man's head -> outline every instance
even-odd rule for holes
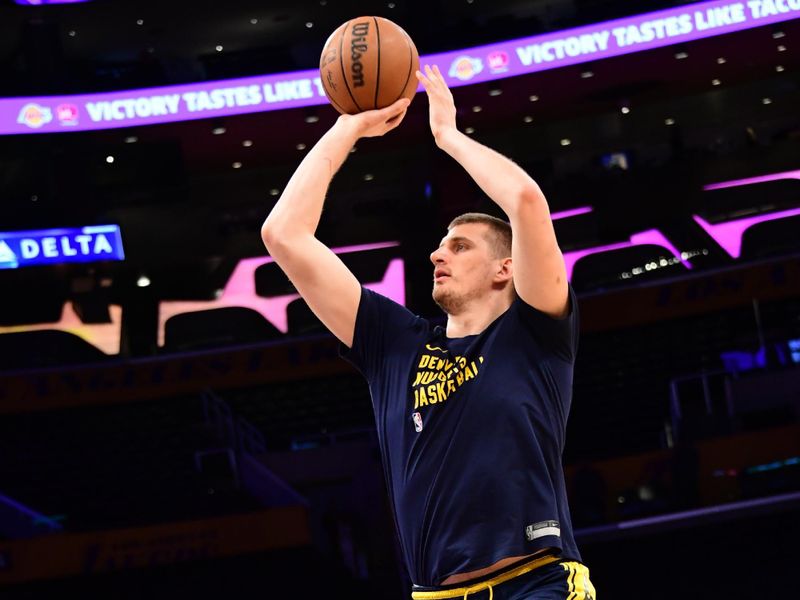
[[[511,253],[511,228],[505,221],[482,213],[466,213],[454,219],[448,226],[448,232],[430,258],[434,265],[434,277],[433,298],[445,312],[452,315],[459,314],[473,301],[483,299],[495,294],[506,294],[510,299],[513,295]]]

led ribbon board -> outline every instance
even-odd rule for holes
[[[93,262],[107,260],[125,260],[120,231],[118,225],[104,225],[70,229],[58,229],[11,232],[0,232],[0,269],[9,269],[37,265]]]
[[[449,52],[422,56],[421,64],[438,64],[451,87],[500,79],[637,52],[800,18],[800,0],[748,0],[741,2],[718,0],[638,15],[551,33]],[[280,74],[101,94],[0,99],[0,135],[95,130],[226,116],[323,104],[327,103],[318,71],[314,69]]]

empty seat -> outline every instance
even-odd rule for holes
[[[741,258],[758,258],[800,252],[800,214],[783,218],[757,223],[745,230],[742,237]]]
[[[325,332],[328,330],[301,297],[288,304],[287,311],[288,331],[290,335],[307,335]]]
[[[617,285],[624,282],[629,283],[664,278],[687,272],[687,268],[680,262],[650,270],[646,270],[646,264],[654,262],[658,264],[661,259],[670,259],[674,258],[670,251],[661,246],[653,244],[643,244],[591,254],[578,259],[574,267],[571,282],[576,291],[585,291]],[[643,269],[641,274],[635,275],[628,279],[622,279],[622,272],[630,272],[635,268]]]
[[[89,363],[106,360],[110,358],[97,348],[76,335],[58,330],[42,330],[40,331],[20,332],[0,334],[0,370],[11,370],[25,368],[36,368]]]
[[[180,351],[252,343],[282,337],[281,332],[255,310],[241,307],[227,307],[179,314],[168,319],[165,325],[165,351]]]

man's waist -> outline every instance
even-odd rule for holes
[[[412,600],[440,600],[452,598],[462,598],[466,595],[489,589],[559,560],[558,549],[547,549],[542,552],[513,561],[509,564],[501,564],[505,561],[499,561],[490,567],[491,571],[453,583],[430,587],[414,585],[412,591]],[[475,571],[465,575],[470,575],[481,571]]]

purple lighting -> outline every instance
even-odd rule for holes
[[[800,170],[789,171],[770,174],[748,178],[705,185],[703,188],[706,191],[748,185],[784,179],[800,179]]]
[[[681,254],[669,240],[658,229],[653,229],[631,235],[630,241],[595,247],[564,253],[564,257],[568,278],[571,282],[575,263],[580,259],[586,256],[612,250],[620,249],[640,245],[647,245],[651,244],[661,246],[667,250],[689,269],[693,268],[690,262],[682,257]]]
[[[261,265],[273,262],[271,256],[242,259],[236,266],[218,299],[210,301],[164,301],[159,304],[159,318],[158,345],[164,346],[164,325],[169,317],[179,314],[226,307],[243,307],[255,310],[282,332],[288,332],[288,320],[286,311],[289,303],[301,297],[297,293],[265,298],[256,294],[255,283],[255,270]],[[377,282],[363,283],[365,287],[383,295],[405,306],[404,261],[398,257],[389,261],[382,280]],[[344,247],[332,249],[337,254],[366,251],[399,246],[399,242],[378,243]]]
[[[82,3],[92,1],[90,0],[14,0],[15,4],[26,6],[37,6],[46,5],[61,4]]]
[[[551,214],[551,220],[557,220],[571,217],[592,212],[594,207],[588,206],[557,212]]]
[[[758,223],[785,218],[791,216],[800,215],[800,208],[783,211],[739,219],[723,223],[711,224],[698,215],[693,215],[694,220],[734,259],[740,258],[741,253],[742,237],[745,230]]]
[[[451,87],[491,81],[648,50],[791,20],[800,17],[800,5],[794,0],[778,3],[756,1],[748,2],[717,0],[688,5],[550,33],[447,52],[421,56],[421,64],[437,64]],[[104,129],[164,123],[301,107],[328,103],[317,69],[245,78],[97,94],[0,99],[0,134],[45,133]]]
[[[722,223],[711,224],[698,215],[693,215],[694,220],[734,259],[738,259],[741,254],[742,237],[745,230],[757,223],[784,218],[800,214],[800,209],[791,209],[782,211],[738,219]],[[747,178],[716,183],[703,186],[705,191],[750,185],[784,179],[800,179],[800,169]]]

